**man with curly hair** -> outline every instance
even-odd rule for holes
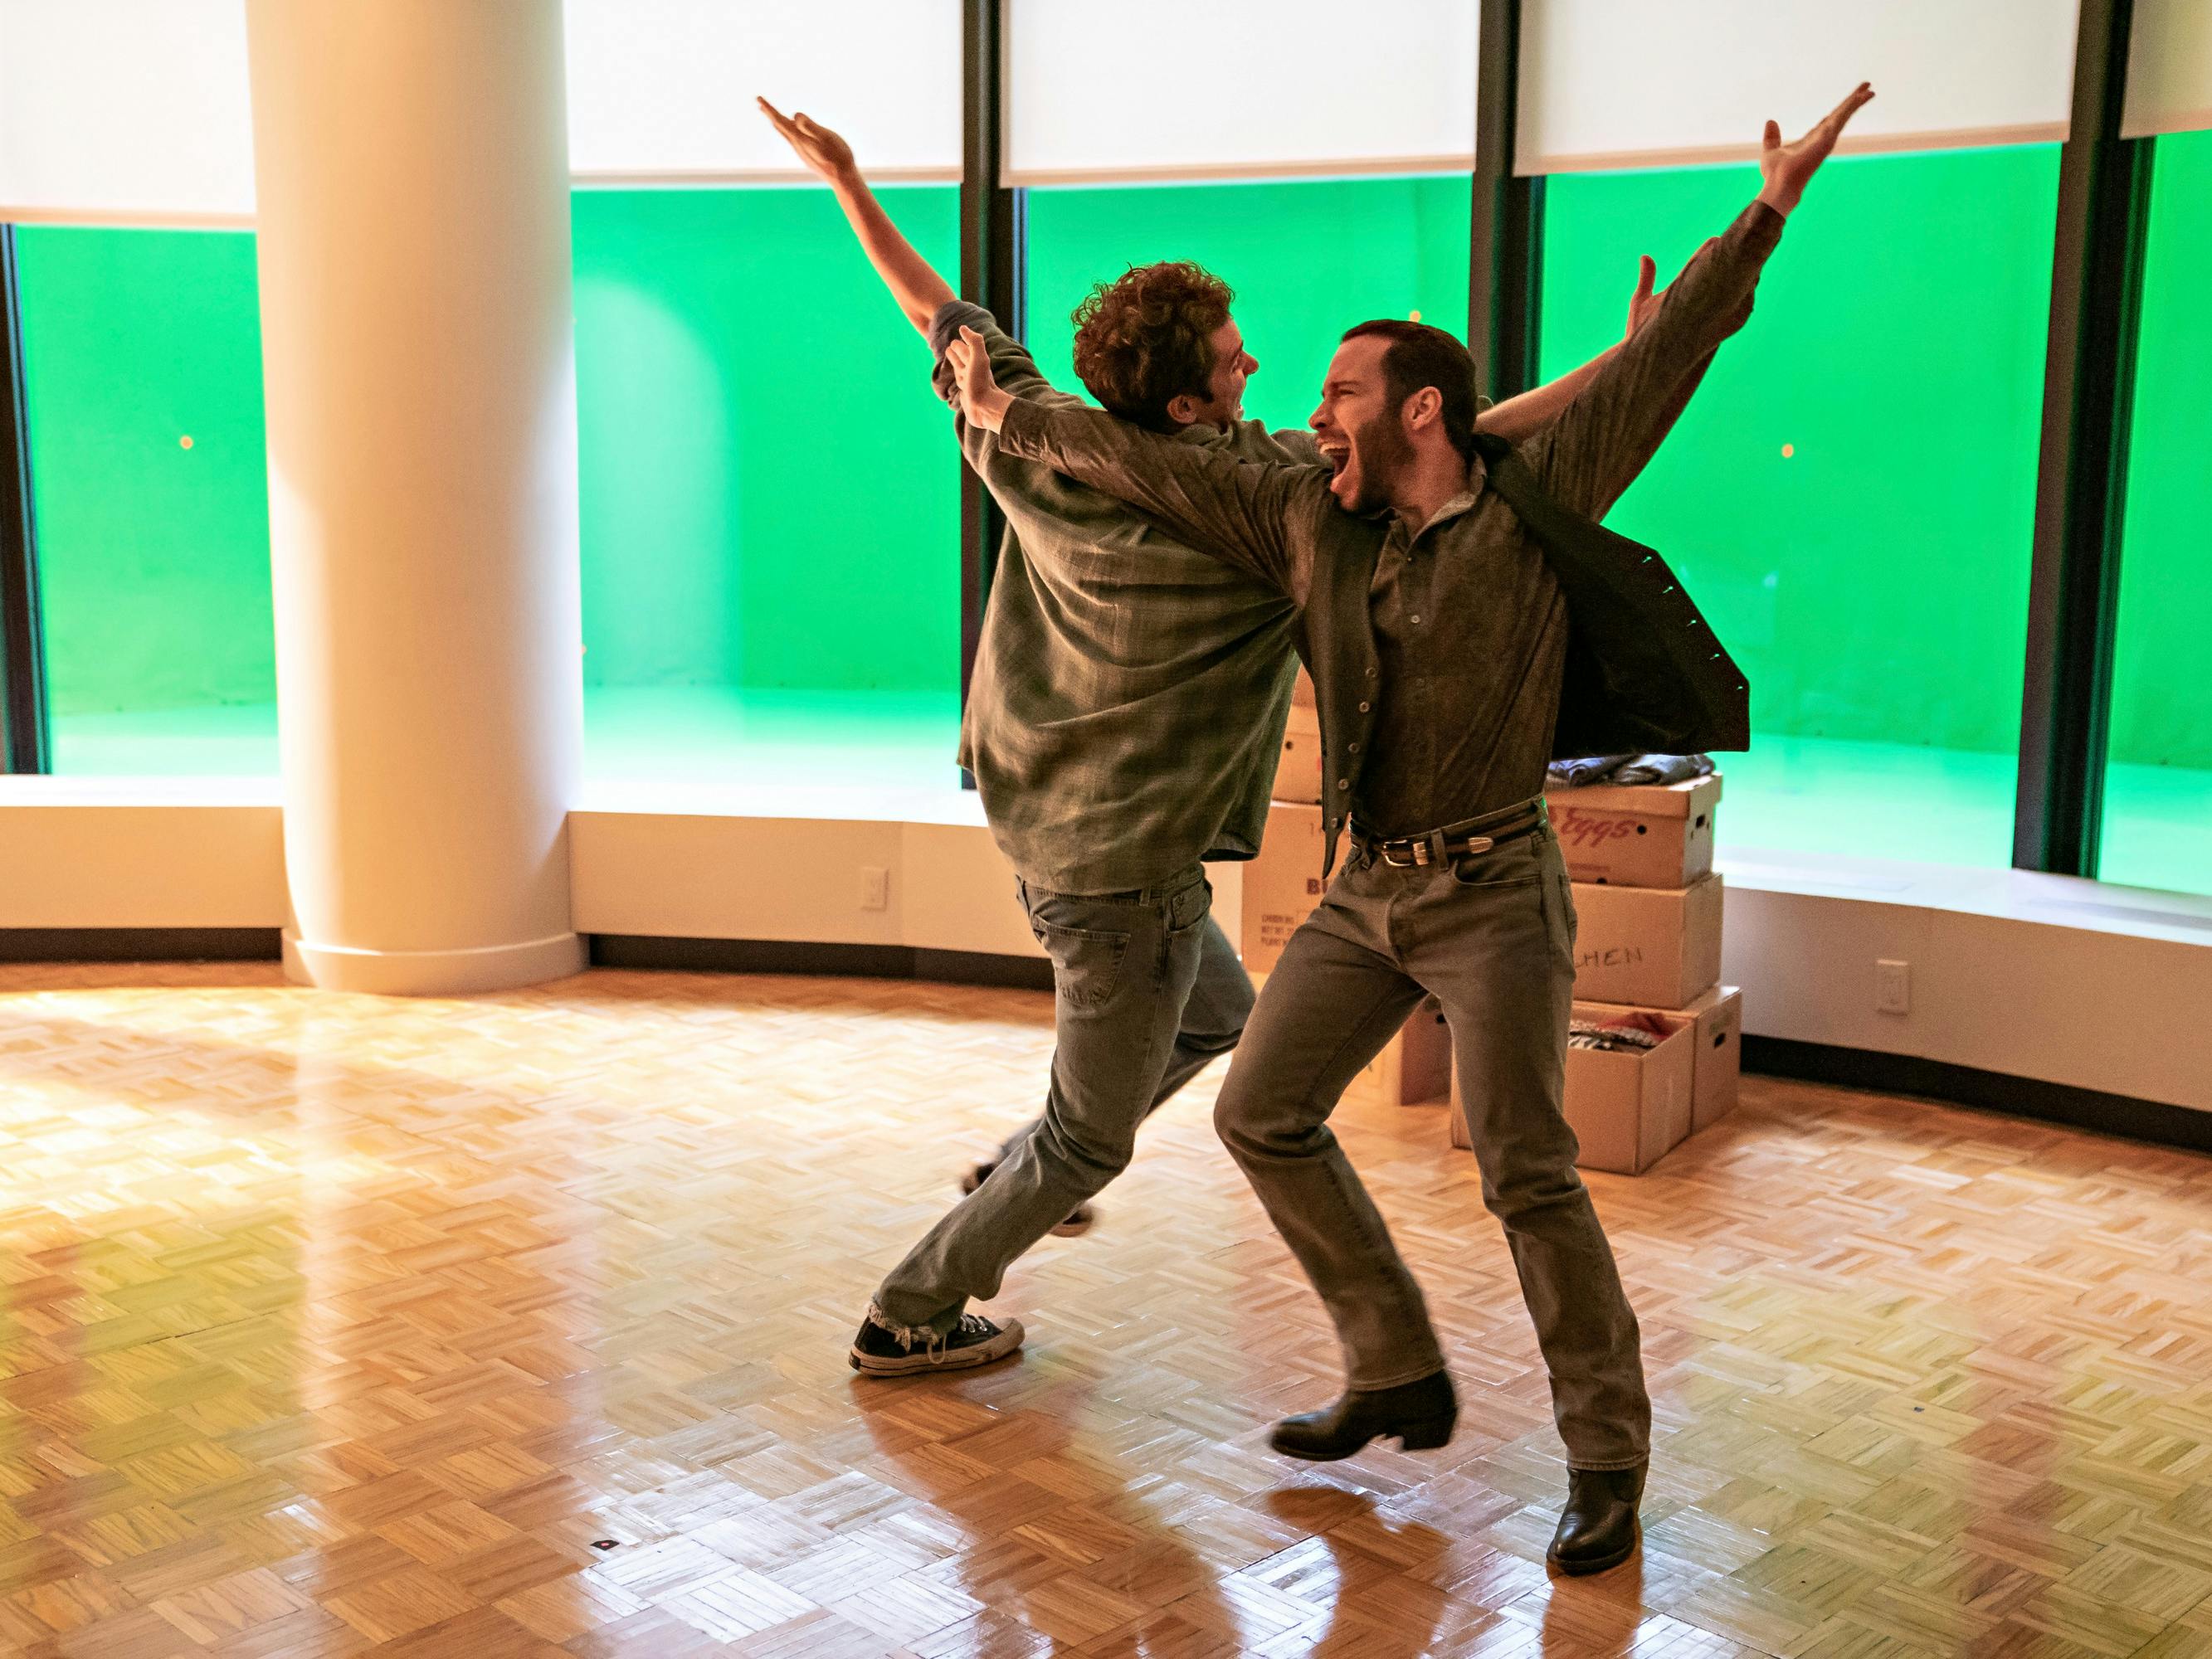
[[[1130,1161],[1138,1123],[1240,1036],[1255,1000],[1252,985],[1211,909],[1200,860],[1251,858],[1261,841],[1296,670],[1292,605],[1280,591],[1182,544],[1116,499],[1000,450],[994,434],[957,422],[963,452],[1005,513],[1010,527],[989,595],[963,721],[961,752],[1055,978],[1056,1044],[1044,1112],[969,1176],[967,1194],[912,1249],[878,1288],[849,1352],[854,1368],[883,1376],[989,1364],[1018,1349],[1024,1328],[967,1312],[968,1302],[995,1296],[1007,1267],[1048,1231],[1078,1232],[1090,1223],[1089,1200]],[[1243,418],[1243,392],[1257,368],[1232,318],[1230,286],[1193,263],[1170,261],[1133,269],[1093,290],[1075,313],[1077,374],[1107,410],[1177,442],[1246,459],[1313,465],[1319,455],[1307,431],[1273,432]],[[1000,386],[1042,404],[1085,407],[1042,378],[1030,356],[983,308],[962,301],[896,228],[863,179],[845,141],[802,112],[787,118],[763,100],[759,107],[806,165],[830,185],[872,264],[936,359],[939,392],[959,408],[945,353],[965,329],[981,339]],[[1595,365],[1486,413],[1485,429],[1525,436],[1570,402]]]

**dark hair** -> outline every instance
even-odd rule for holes
[[[1206,399],[1214,364],[1209,337],[1228,320],[1233,294],[1228,284],[1193,262],[1174,261],[1131,268],[1116,281],[1095,286],[1074,310],[1073,367],[1083,383],[1106,410],[1153,430],[1174,428],[1166,407],[1179,394]]]
[[[1474,454],[1474,434],[1478,410],[1476,365],[1468,348],[1447,331],[1422,323],[1389,319],[1364,321],[1345,332],[1342,341],[1365,337],[1384,337],[1389,343],[1382,362],[1386,391],[1401,410],[1406,399],[1425,387],[1433,387],[1440,393],[1442,425],[1446,436],[1462,456],[1471,461]]]

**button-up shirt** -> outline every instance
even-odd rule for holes
[[[1112,497],[1002,448],[996,434],[958,422],[963,451],[1006,516],[1010,532],[994,574],[963,719],[960,760],[974,774],[995,840],[1024,880],[1052,891],[1099,893],[1149,888],[1203,858],[1250,858],[1261,844],[1295,674],[1291,605],[1279,586],[1198,552]],[[978,306],[954,301],[939,309],[930,327],[939,391],[958,409],[943,352],[963,325],[983,334],[998,383],[1042,407],[1081,410],[1088,406],[1048,385],[1025,349]],[[1310,465],[1317,457],[1310,434],[1244,422],[1228,431],[1195,425],[1159,442],[1195,454]]]
[[[1046,407],[1017,396],[1002,424],[1000,444],[1127,500],[1174,535],[1269,584],[1299,607],[1299,646],[1317,680],[1334,820],[1345,805],[1377,833],[1395,836],[1443,827],[1532,797],[1540,791],[1559,711],[1570,626],[1565,599],[1540,545],[1474,460],[1463,490],[1414,533],[1393,515],[1358,518],[1339,508],[1320,465],[1251,464],[1218,452],[1170,443],[1094,410]],[[1599,519],[1641,471],[1680,413],[1717,346],[1745,320],[1761,268],[1780,238],[1782,218],[1755,202],[1671,284],[1654,317],[1606,361],[1560,416],[1514,453],[1550,499],[1575,514]],[[1356,572],[1366,592],[1364,606],[1318,603]]]

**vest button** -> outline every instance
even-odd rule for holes
[[[1367,702],[1363,701],[1358,705],[1358,711],[1364,714],[1370,711],[1370,704]]]
[[[1337,787],[1340,791],[1348,790],[1348,780],[1340,779],[1338,782]]]

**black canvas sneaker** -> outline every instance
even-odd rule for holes
[[[1023,1343],[1025,1330],[1018,1321],[1010,1318],[1001,1324],[976,1315],[963,1315],[952,1330],[941,1336],[925,1328],[898,1332],[878,1322],[872,1313],[863,1321],[849,1352],[853,1368],[870,1375],[890,1376],[974,1368],[991,1364],[1016,1353]]]

